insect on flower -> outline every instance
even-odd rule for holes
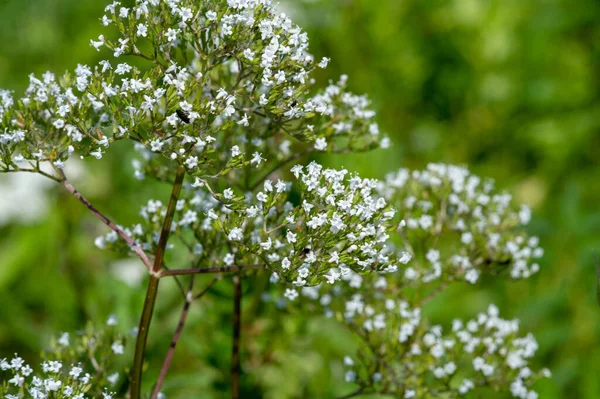
[[[185,123],[188,124],[190,123],[189,114],[186,112],[180,109],[177,109],[176,112],[177,116]]]
[[[300,259],[304,259],[311,251],[311,249],[307,247],[301,251],[300,256],[299,254]]]

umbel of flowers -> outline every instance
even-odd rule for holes
[[[88,325],[85,330],[73,334],[65,332],[54,339],[51,346],[42,356],[41,370],[36,370],[16,354],[11,358],[0,359],[0,373],[4,382],[0,387],[0,395],[6,399],[30,398],[35,399],[80,399],[93,398],[112,399],[115,394],[112,390],[118,388],[119,383],[124,380],[124,376],[116,370],[116,360],[124,354],[125,338],[116,331],[117,318],[111,315],[104,328],[98,329]]]
[[[132,368],[130,396],[139,399],[145,346],[160,279],[201,273],[232,274],[235,300],[231,391],[234,398],[239,397],[239,319],[242,281],[258,270],[270,274],[274,289],[300,310],[320,310],[337,318],[362,337],[366,347],[359,359],[346,358],[346,379],[360,385],[354,396],[367,392],[399,394],[407,398],[462,394],[482,386],[509,390],[516,398],[536,398],[531,385],[539,375],[527,365],[537,346],[532,336],[519,337],[517,323],[499,319],[495,306],[464,325],[457,320],[451,329],[430,325],[421,316],[420,307],[449,284],[462,281],[475,284],[483,273],[507,273],[514,278],[526,278],[539,269],[532,260],[543,255],[535,237],[528,238],[519,228],[531,218],[528,208],[515,209],[509,194],[494,192],[493,183],[471,175],[465,168],[433,164],[422,172],[402,170],[383,181],[364,179],[347,170],[326,169],[315,162],[302,163],[312,153],[348,153],[388,147],[390,141],[380,133],[367,97],[348,93],[346,75],[319,90],[311,76],[315,68],[327,68],[328,57],[316,61],[308,51],[308,36],[268,0],[138,0],[132,8],[115,2],[107,6],[101,21],[108,31],[90,43],[100,51],[108,51],[108,58],[93,66],[81,65],[60,77],[48,72],[40,77],[30,76],[30,85],[20,99],[5,91],[0,91],[0,171],[39,173],[62,184],[111,230],[96,240],[96,246],[140,257],[150,276],[138,331]],[[137,179],[157,179],[173,186],[170,198],[150,199],[141,211],[139,224],[122,227],[93,206],[69,181],[63,170],[71,157],[101,159],[116,141],[132,141],[137,155],[131,160]],[[182,288],[186,305],[151,397],[157,398],[191,303],[213,286],[197,292],[192,280],[187,290]],[[191,265],[164,265],[167,251],[188,251]]]

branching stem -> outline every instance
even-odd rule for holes
[[[144,356],[147,340],[149,327],[151,322],[159,284],[160,276],[160,272],[163,266],[165,252],[178,199],[180,194],[185,173],[185,169],[179,166],[175,179],[162,228],[156,252],[154,264],[151,272],[137,335],[131,381],[131,399],[140,399],[141,395],[141,384]]]

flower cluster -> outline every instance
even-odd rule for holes
[[[392,222],[395,212],[384,199],[375,195],[376,181],[352,175],[346,170],[325,169],[314,161],[305,168],[299,165],[293,167],[292,172],[298,181],[297,186],[283,181],[265,180],[260,191],[237,195],[230,187],[220,193],[211,188],[209,182],[196,180],[181,197],[177,204],[172,231],[174,237],[189,237],[186,245],[197,255],[221,263],[230,265],[234,262],[263,263],[274,272],[274,279],[282,279],[298,287],[309,286],[325,282],[332,284],[351,273],[367,273],[373,271],[396,272],[400,264],[406,264],[411,257],[406,253],[397,254],[388,252],[389,233],[397,227]],[[161,201],[151,200],[141,209],[142,223],[123,230],[146,251],[153,253],[158,240],[158,232],[167,207]],[[126,251],[130,250],[113,231],[95,241],[98,247]],[[300,192],[299,205],[294,206],[291,201],[293,186]],[[231,250],[223,254],[225,243]],[[206,245],[210,237],[211,246]],[[210,247],[205,251],[200,249]]]
[[[406,225],[401,230],[401,237],[406,247],[414,254],[416,248],[429,248],[416,256],[413,265],[405,270],[404,275],[407,280],[422,283],[435,281],[465,280],[473,284],[478,280],[481,272],[498,273],[507,268],[514,279],[525,278],[538,271],[539,267],[535,260],[543,255],[543,250],[538,245],[538,237],[529,237],[520,229],[530,221],[530,210],[525,206],[515,207],[510,194],[495,191],[493,180],[484,180],[462,167],[442,164],[431,164],[423,171],[411,171],[404,169],[389,175],[379,188],[381,195],[397,208]]]
[[[41,373],[37,372],[20,357],[15,354],[11,360],[5,358],[0,360],[0,373],[4,382],[0,387],[0,395],[6,399],[17,399],[25,397],[30,397],[34,399],[60,398],[79,399],[93,398],[112,399],[114,394],[110,392],[107,386],[115,386],[120,378],[119,372],[109,372],[114,366],[115,357],[124,354],[124,339],[113,330],[117,319],[112,315],[104,329],[96,330],[89,326],[85,331],[74,334],[64,333],[52,341],[51,348],[42,355],[45,360],[41,363]]]
[[[325,281],[331,285],[350,272],[366,273],[378,270],[393,271],[397,270],[399,261],[404,263],[409,259],[398,260],[393,253],[388,253],[386,245],[390,237],[389,232],[395,228],[391,221],[396,213],[383,198],[376,198],[374,190],[377,184],[375,180],[363,179],[344,170],[323,169],[321,165],[313,162],[306,167],[297,165],[292,168],[292,172],[298,181],[301,195],[299,200],[300,204],[287,213],[280,229],[263,230],[260,244],[265,250],[265,254],[277,277],[281,277],[299,287],[314,285]],[[294,296],[293,292],[288,290],[288,296]]]
[[[216,1],[199,4],[190,0],[161,2],[137,0],[135,7],[129,8],[115,2],[106,7],[102,23],[108,27],[115,27],[121,37],[114,40],[103,37],[91,42],[95,48],[108,47],[113,53],[114,61],[105,60],[94,66],[79,65],[74,72],[59,78],[49,72],[40,79],[33,76],[24,97],[14,100],[11,93],[2,90],[0,97],[0,166],[6,170],[18,170],[22,162],[36,169],[39,162],[49,161],[61,169],[73,153],[100,159],[111,144],[118,140],[133,140],[144,154],[136,163],[136,175],[141,178],[168,162],[174,162],[186,168],[192,176],[208,177],[228,173],[243,166],[276,163],[290,158],[297,152],[364,150],[387,144],[380,134],[367,98],[349,93],[345,90],[347,77],[313,95],[311,72],[316,67],[327,67],[327,58],[317,64],[309,53],[307,35],[286,16],[277,12],[269,1]],[[143,70],[126,62],[125,55],[146,59],[149,67]],[[143,53],[150,45],[155,52]]]
[[[381,202],[395,207],[400,223],[390,224],[390,238],[386,242],[387,255],[398,260],[391,269],[376,268],[372,273],[362,273],[358,270],[345,269],[337,276],[340,282],[334,286],[324,283],[312,287],[304,286],[299,294],[286,288],[284,296],[291,300],[300,294],[305,300],[295,307],[340,319],[363,340],[369,350],[361,354],[363,374],[360,380],[355,369],[349,370],[348,379],[356,382],[366,389],[384,393],[401,394],[407,397],[426,397],[436,392],[464,393],[479,386],[491,386],[496,389],[510,386],[521,387],[515,397],[534,398],[536,394],[528,389],[537,376],[529,370],[527,360],[534,354],[536,347],[534,337],[517,338],[517,321],[508,322],[498,318],[497,309],[493,307],[463,328],[458,321],[454,323],[452,336],[443,336],[440,327],[428,327],[429,322],[421,317],[421,307],[450,283],[465,281],[473,284],[478,280],[467,277],[470,272],[500,273],[505,270],[514,277],[528,277],[537,266],[526,267],[530,258],[542,256],[543,251],[537,245],[537,238],[528,238],[519,228],[528,222],[529,215],[526,208],[515,209],[508,194],[495,194],[491,180],[481,184],[481,180],[463,168],[433,163],[424,172],[404,170],[389,176],[385,182],[372,182],[372,187],[376,187],[372,203]],[[454,375],[467,375],[464,365],[470,362],[477,372],[482,367],[491,374],[468,378],[461,384],[450,383]],[[421,385],[432,372],[440,381],[440,387],[433,384]],[[465,354],[473,354],[472,359],[465,363]],[[403,246],[399,249],[393,244],[394,239]],[[494,366],[484,367],[481,359]],[[414,381],[415,387],[410,387],[409,381]],[[471,235],[469,240],[465,239],[465,233]],[[335,237],[334,242],[345,240]],[[355,225],[350,231],[358,231]],[[463,262],[457,265],[458,257]]]
[[[39,375],[35,374],[33,369],[15,354],[15,356],[12,360],[2,359],[0,362],[0,369],[5,373],[11,373],[12,377],[7,380],[6,388],[0,388],[4,398],[9,399],[20,399],[25,393],[30,397],[36,399],[43,399],[51,397],[56,398],[68,398],[79,399],[90,398],[86,394],[89,389],[89,385],[93,382],[90,373],[84,373],[83,369],[78,365],[72,365],[68,367],[63,367],[63,363],[59,361],[47,361],[42,363],[43,374]],[[104,398],[108,399],[113,397],[109,393],[105,393]]]
[[[464,322],[457,319],[453,321],[451,331],[445,334],[441,326],[428,326],[420,320],[420,310],[410,308],[405,301],[396,302],[388,300],[385,305],[390,311],[399,314],[400,324],[385,326],[385,320],[381,320],[369,330],[373,332],[368,338],[365,347],[356,363],[348,356],[344,362],[347,368],[346,380],[367,387],[374,392],[392,394],[402,398],[424,398],[441,395],[461,396],[479,387],[487,387],[497,390],[505,390],[508,386],[513,397],[523,399],[535,399],[539,396],[530,386],[541,377],[550,377],[550,372],[546,369],[536,373],[529,368],[529,359],[534,356],[538,346],[533,335],[519,336],[518,320],[503,320],[498,315],[498,309],[493,305],[474,319]],[[359,312],[366,318],[370,312],[369,308],[362,308]]]

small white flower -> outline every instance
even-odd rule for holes
[[[114,354],[119,355],[120,355],[124,353],[124,347],[120,341],[115,341],[111,346],[111,348]]]
[[[147,27],[145,24],[141,24],[141,23],[137,25],[137,35],[141,37],[146,37],[147,35]]]
[[[69,346],[69,333],[66,332],[62,334],[58,340],[58,344],[62,345],[63,346]]]
[[[196,156],[191,156],[186,159],[185,164],[188,169],[192,169],[197,167],[198,165],[198,157]]]
[[[288,230],[287,235],[286,233],[286,238],[288,242],[288,243],[292,243],[292,244],[297,242],[297,234],[293,233],[293,232]]]
[[[330,58],[324,57],[323,57],[320,62],[319,61],[318,67],[322,68],[326,68],[329,62],[330,62]]]
[[[119,377],[119,373],[117,372],[112,374],[107,377],[107,381],[112,385],[115,385],[117,382]]]
[[[246,127],[249,126],[249,120],[248,122],[249,116],[248,118],[247,114],[244,114],[244,117],[236,123],[239,125],[244,126]]]
[[[315,142],[314,148],[317,150],[321,151],[325,151],[327,148],[327,140],[326,142],[325,138],[318,138]]]
[[[291,301],[293,301],[297,298],[299,294],[298,293],[295,289],[287,288],[285,291],[284,296]]]
[[[259,164],[266,159],[262,158],[262,154],[257,152],[255,152],[254,154],[253,152],[253,157],[250,162],[251,163],[253,164],[256,163],[258,167]]]
[[[166,34],[167,40],[170,42],[172,42],[176,40],[177,36],[180,31],[179,29],[175,30],[176,29],[169,28]]]
[[[243,53],[244,57],[248,60],[251,61],[254,59],[255,55],[253,51],[251,49],[247,48]]]
[[[207,20],[212,21],[216,21],[217,17],[217,13],[216,12],[211,10],[211,11],[206,12],[205,17],[206,15]]]
[[[231,241],[238,241],[242,240],[243,236],[242,229],[240,228],[233,228],[230,232],[228,236],[228,239]]]
[[[232,189],[230,188],[228,188],[223,191],[223,196],[224,198],[229,200],[233,198],[234,193]]]

